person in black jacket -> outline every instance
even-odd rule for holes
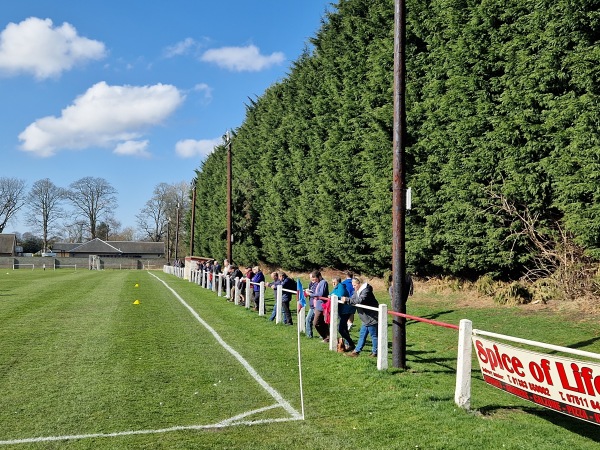
[[[367,336],[370,335],[372,342],[372,353],[368,356],[377,357],[378,331],[378,310],[357,307],[357,311],[362,323],[358,342],[354,351],[345,354],[351,357],[358,357],[365,344]],[[367,283],[361,284],[361,280],[357,278],[352,278],[352,284],[354,288],[354,292],[351,297],[342,297],[342,302],[352,305],[361,305],[376,308],[380,306],[374,295],[372,286]]]
[[[291,312],[290,309],[290,303],[293,295],[290,291],[296,291],[297,287],[296,281],[288,277],[286,273],[281,273],[280,277],[282,288],[282,311],[284,318],[284,323],[287,325],[293,325]]]

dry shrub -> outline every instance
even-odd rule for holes
[[[511,306],[530,303],[532,300],[532,295],[528,287],[524,284],[520,282],[511,282],[497,289],[494,295],[494,301],[500,304]]]
[[[552,300],[560,297],[557,284],[553,280],[545,278],[536,280],[532,285],[531,283],[532,302],[538,302],[547,303]]]
[[[473,286],[477,293],[481,295],[492,297],[495,293],[497,288],[498,283],[491,276],[486,274],[478,279]]]

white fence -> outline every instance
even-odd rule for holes
[[[201,270],[191,270],[189,274],[188,281],[215,292],[220,297],[224,295],[229,301],[233,295],[233,301],[236,305],[240,304],[241,300],[245,299],[244,305],[248,310],[251,306],[253,286],[259,286],[259,298],[258,315],[265,316],[265,282],[256,283],[246,278],[238,278],[232,279],[229,275]],[[356,305],[356,307],[378,311],[378,336],[377,369],[382,370],[388,369],[388,349],[387,318],[388,312],[387,305],[381,303],[378,308],[362,305]],[[328,347],[332,351],[336,351],[339,319],[338,314],[338,305],[340,301],[336,296],[332,296],[329,323],[330,338]],[[275,323],[282,323],[282,298],[283,290],[282,286],[278,286],[275,302],[276,314]],[[164,265],[163,272],[182,278],[186,278],[184,268]],[[305,308],[298,309],[297,326],[300,332],[305,332]],[[241,297],[240,292],[241,286],[245,281],[245,295]],[[284,291],[297,295],[297,291],[286,290]]]
[[[564,352],[595,359],[600,359],[600,355],[588,352],[488,332],[480,330],[473,330],[472,321],[465,319],[461,320],[459,326],[394,312],[388,312],[387,305],[381,303],[378,308],[362,305],[356,305],[357,308],[369,309],[378,312],[378,333],[377,366],[378,370],[384,370],[388,368],[388,315],[398,316],[452,329],[458,330],[458,344],[455,395],[455,403],[462,408],[470,410],[472,370],[472,338],[478,335],[482,335],[545,348],[551,350]],[[241,283],[246,282],[245,308],[251,308],[251,293],[254,286],[259,285],[259,315],[265,315],[265,282],[255,283],[245,278],[231,280],[229,276],[215,273],[209,273],[202,271],[191,271],[189,281],[216,292],[219,297],[224,296],[239,305]],[[339,300],[336,296],[332,296],[329,321],[329,350],[336,351],[339,320],[338,313]],[[276,289],[276,323],[282,323],[282,285]],[[298,308],[297,326],[298,332],[305,332],[305,308]],[[164,265],[164,272],[184,278],[184,269]],[[574,404],[567,404],[562,412],[578,418],[577,411],[583,411]],[[587,420],[600,424],[600,414],[591,412],[589,417],[595,417]],[[567,401],[581,401],[578,396],[566,396]],[[296,291],[285,290],[287,292],[298,295]],[[544,402],[537,401],[541,406],[546,406]],[[592,370],[586,367],[586,374]],[[533,395],[534,400],[540,396]],[[600,401],[597,407],[600,411]],[[600,375],[593,379],[600,379]]]
[[[245,307],[250,309],[252,285],[260,285],[258,315],[265,315],[265,282],[256,283],[246,278],[238,278],[232,279],[229,275],[201,270],[189,272],[188,281],[216,292],[219,297],[224,297],[238,305],[241,299],[240,292],[241,283],[245,281]],[[456,404],[466,409],[470,408],[471,378],[471,337],[472,325],[470,320],[461,320],[460,326],[444,324],[459,330],[459,334],[455,399]],[[378,333],[377,366],[378,370],[386,370],[388,366],[388,309],[386,304],[380,304],[377,308],[358,304],[356,308],[370,309],[378,312]],[[329,350],[336,352],[338,329],[339,320],[338,313],[338,308],[340,301],[336,296],[332,296],[329,321]],[[282,286],[278,286],[276,297],[276,323],[282,323]],[[185,279],[185,271],[183,267],[164,266],[163,272]],[[298,308],[297,327],[299,332],[305,332],[305,307]],[[437,325],[442,324],[435,321],[407,316],[419,320]],[[297,291],[286,290],[286,292],[298,295]]]

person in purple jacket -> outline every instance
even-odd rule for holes
[[[324,300],[320,299],[329,296],[329,289],[327,281],[323,279],[319,271],[315,271],[310,274],[311,283],[317,283],[314,289],[310,294],[310,299],[314,307],[314,316],[313,323],[314,327],[325,343],[329,342],[329,327],[325,322],[323,307]]]

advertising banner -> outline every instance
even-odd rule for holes
[[[491,385],[512,394],[558,412],[596,424],[600,424],[600,364],[525,350],[479,337],[474,334],[473,342],[484,380]]]

